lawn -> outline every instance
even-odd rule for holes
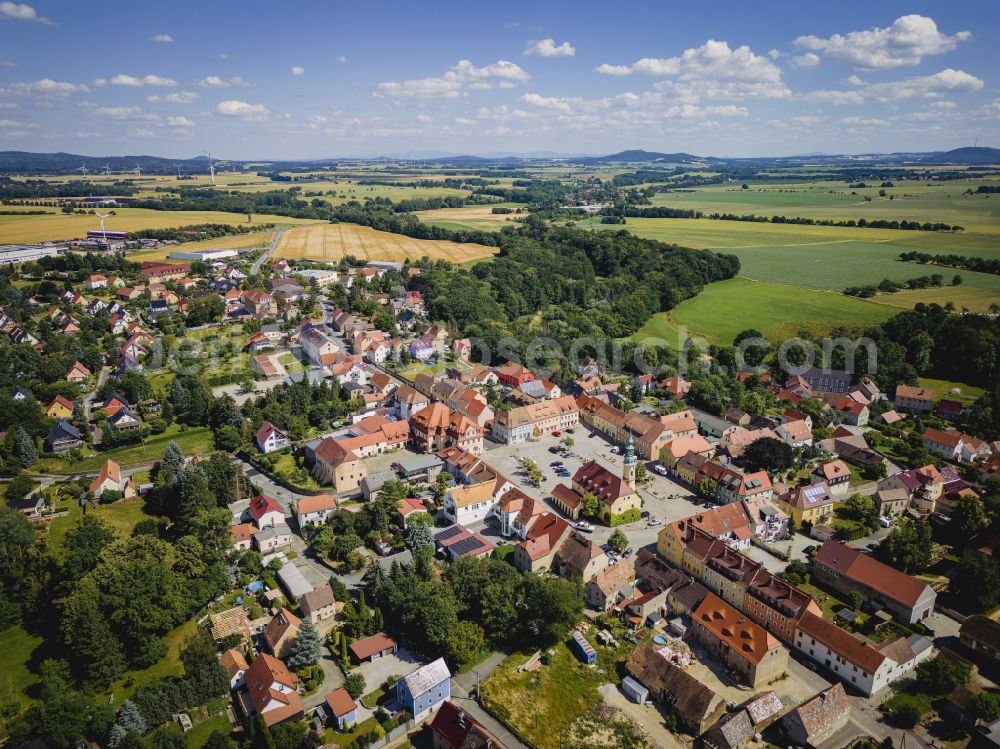
[[[610,650],[599,646],[591,629],[587,638],[598,652],[598,668],[591,668],[583,664],[569,648],[566,642],[560,642],[552,648],[555,654],[550,664],[532,672],[520,673],[517,668],[531,657],[528,653],[515,654],[505,660],[482,686],[483,703],[490,711],[506,720],[520,735],[540,749],[557,749],[560,741],[560,731],[596,705],[601,699],[598,687],[602,683],[618,681],[617,666],[628,654],[623,651]]]
[[[168,650],[166,655],[155,664],[145,669],[127,672],[126,676],[114,683],[111,688],[114,704],[119,704],[126,699],[137,689],[159,678],[167,676],[181,676],[184,671],[180,656],[180,651],[187,639],[197,631],[197,624],[193,619],[184,623],[174,630],[168,637]]]
[[[188,749],[201,749],[207,740],[210,734],[216,731],[229,735],[231,732],[231,727],[228,719],[225,713],[212,717],[197,724],[185,734]]]
[[[26,691],[39,681],[37,675],[28,669],[34,652],[43,642],[43,638],[29,633],[19,625],[0,631],[0,705],[8,704],[19,701],[23,703],[27,701]]]
[[[92,215],[69,215],[57,213],[42,215],[0,215],[0,243],[40,242],[71,239],[86,236],[87,231],[100,229],[99,221]],[[161,211],[133,208],[119,208],[105,223],[105,228],[110,231],[135,231],[145,229],[173,228],[190,225],[208,223],[221,223],[233,225],[247,225],[246,214],[214,211]],[[261,214],[253,214],[250,225],[277,223],[288,225],[316,223],[312,220],[299,219]]]
[[[40,473],[72,474],[99,470],[107,459],[113,459],[124,467],[139,463],[155,461],[161,459],[170,441],[176,441],[187,457],[211,451],[214,443],[214,436],[208,427],[188,427],[182,431],[182,425],[172,424],[160,435],[150,435],[142,444],[125,446],[104,452],[90,455],[73,462],[63,458],[42,458],[34,468]]]
[[[863,300],[834,293],[737,278],[707,285],[696,297],[686,300],[669,312],[655,314],[633,338],[637,341],[649,336],[663,339],[674,349],[682,344],[681,331],[685,328],[687,336],[700,336],[715,344],[729,345],[739,332],[748,328],[756,328],[773,341],[804,330],[823,335],[836,326],[857,326],[884,321],[895,314],[895,310]]]
[[[922,717],[933,711],[933,697],[923,693],[907,691],[900,691],[895,694],[884,703],[886,707],[894,711],[898,711],[903,708],[909,706],[914,706]]]
[[[966,404],[970,404],[985,393],[984,388],[968,385],[963,383],[929,378],[919,378],[918,382],[919,386],[932,389],[935,394],[935,399],[948,398],[962,402]],[[961,392],[954,394],[950,391],[957,388]]]
[[[89,507],[88,512],[103,519],[122,536],[129,536],[134,528],[140,521],[157,517],[147,510],[144,498],[138,498],[105,505],[96,504]],[[62,556],[67,535],[76,525],[83,515],[83,509],[76,500],[68,500],[57,505],[58,509],[68,509],[68,514],[57,517],[49,522],[49,549],[53,556],[58,559]]]
[[[370,709],[377,707],[379,701],[386,695],[385,689],[379,688],[361,697],[360,702],[366,707]]]
[[[813,596],[822,608],[824,617],[836,621],[838,624],[843,625],[842,621],[837,620],[836,613],[845,608],[851,609],[851,605],[825,589],[818,587],[811,583],[804,583],[797,586],[804,591]],[[857,620],[857,627],[861,627],[869,616],[862,611],[858,611],[859,616]]]
[[[332,728],[325,729],[323,736],[324,744],[330,744],[342,747],[346,747],[351,744],[354,740],[372,730],[379,723],[374,716],[357,724],[348,732],[341,732]]]
[[[292,473],[297,468],[294,457],[290,452],[280,455],[275,466],[274,472],[289,482],[305,490],[312,491],[320,491],[323,487],[313,479],[309,474],[304,482],[293,480]]]

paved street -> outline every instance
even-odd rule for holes
[[[502,653],[493,653],[473,670],[454,676],[451,681],[451,689],[452,701],[482,724],[502,743],[510,749],[528,749],[523,743],[481,707],[476,700],[469,696],[476,686],[477,674],[480,682],[485,681],[488,677],[503,661],[507,656]]]

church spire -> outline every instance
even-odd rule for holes
[[[637,459],[635,453],[632,435],[630,431],[628,438],[624,454],[623,467],[623,478],[628,485],[634,488],[635,487]]]

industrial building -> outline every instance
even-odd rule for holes
[[[196,261],[207,262],[237,257],[238,253],[236,249],[208,249],[206,250],[176,251],[169,253],[168,258],[177,260]]]
[[[0,264],[12,264],[38,260],[45,257],[54,257],[67,252],[67,247],[50,243],[42,244],[0,245]]]

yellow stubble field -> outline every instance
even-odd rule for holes
[[[274,253],[276,257],[304,259],[335,262],[349,255],[361,260],[402,262],[426,257],[446,260],[456,264],[464,263],[488,257],[497,253],[499,248],[475,244],[433,240],[422,240],[351,224],[340,223],[336,224],[318,224],[287,229],[282,235]]]

